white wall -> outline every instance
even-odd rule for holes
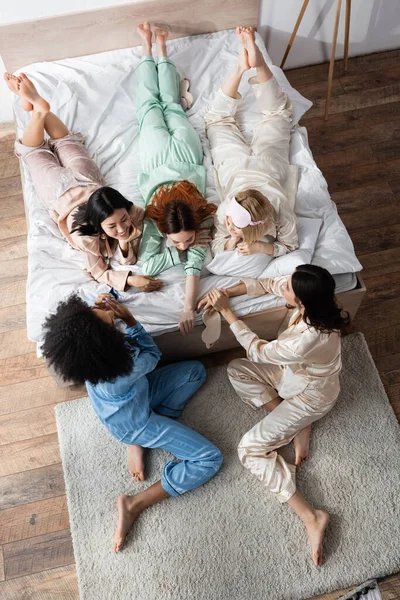
[[[351,30],[350,37],[350,55],[355,56],[400,47],[400,0],[352,0]],[[307,10],[288,59],[285,68],[290,68],[329,61],[332,35],[337,0],[310,0]],[[300,10],[303,0],[261,0],[261,9],[259,30],[267,45],[270,54],[275,63],[279,64]],[[16,2],[2,2],[0,9],[0,23],[4,24],[23,20],[27,20],[115,5],[128,4],[133,0],[69,0],[67,12],[64,4],[50,0],[20,0]],[[13,121],[9,91],[0,77],[0,122]],[[343,34],[345,7],[346,0],[342,0],[342,11],[336,55],[339,59],[343,54]],[[0,58],[0,71],[4,73],[4,66]]]

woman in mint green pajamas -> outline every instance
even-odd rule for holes
[[[137,112],[140,130],[140,153],[143,172],[138,176],[138,184],[146,205],[140,257],[143,275],[154,276],[165,270],[182,263],[186,274],[185,300],[179,326],[182,333],[188,333],[194,325],[196,300],[199,278],[211,237],[211,231],[216,206],[205,201],[205,171],[202,146],[198,134],[190,124],[180,103],[180,78],[175,66],[167,56],[166,47],[167,31],[155,29],[157,50],[159,58],[157,66],[153,58],[151,43],[152,35],[149,23],[138,26],[138,32],[143,41],[143,56],[136,69],[137,85]]]

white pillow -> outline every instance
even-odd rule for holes
[[[322,223],[322,219],[312,219],[301,217],[297,217],[297,226],[299,242],[299,247],[297,250],[272,260],[269,265],[265,268],[259,276],[261,278],[272,278],[289,275],[301,264],[307,264],[311,263],[313,256],[319,233]]]
[[[299,241],[299,248],[295,251],[280,257],[275,258],[261,253],[247,256],[242,256],[237,249],[218,253],[214,258],[207,266],[208,271],[216,275],[224,275],[234,277],[276,277],[290,274],[298,265],[311,262],[322,221],[321,219],[313,219],[297,217],[297,226]]]

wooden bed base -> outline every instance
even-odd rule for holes
[[[170,31],[170,39],[231,29],[239,24],[257,27],[260,0],[156,0],[147,0],[125,5],[0,26],[0,54],[8,71],[13,72],[28,64],[87,55],[140,45],[140,40],[136,32],[136,26],[145,20]],[[238,342],[224,321],[220,340],[208,351],[201,339],[202,327],[195,327],[191,333],[184,338],[178,331],[155,337],[165,359],[179,360],[237,347]],[[274,339],[286,313],[285,307],[264,310],[248,315],[244,319],[251,329],[265,339]],[[362,278],[358,276],[357,289],[337,295],[343,307],[354,318],[366,291]]]

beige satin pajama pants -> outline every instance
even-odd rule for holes
[[[334,405],[336,401],[327,402],[322,399],[318,402],[318,394],[313,393],[309,399],[306,390],[301,394],[285,400],[242,437],[238,447],[239,458],[244,467],[249,469],[277,498],[281,502],[286,502],[292,497],[296,490],[295,475],[295,465],[289,464],[277,453],[278,449],[290,443],[299,431],[324,416]],[[244,402],[255,408],[263,405],[278,397],[277,387],[281,380],[283,372],[280,366],[263,363],[254,363],[247,359],[235,359],[228,365],[228,377],[235,390]]]

